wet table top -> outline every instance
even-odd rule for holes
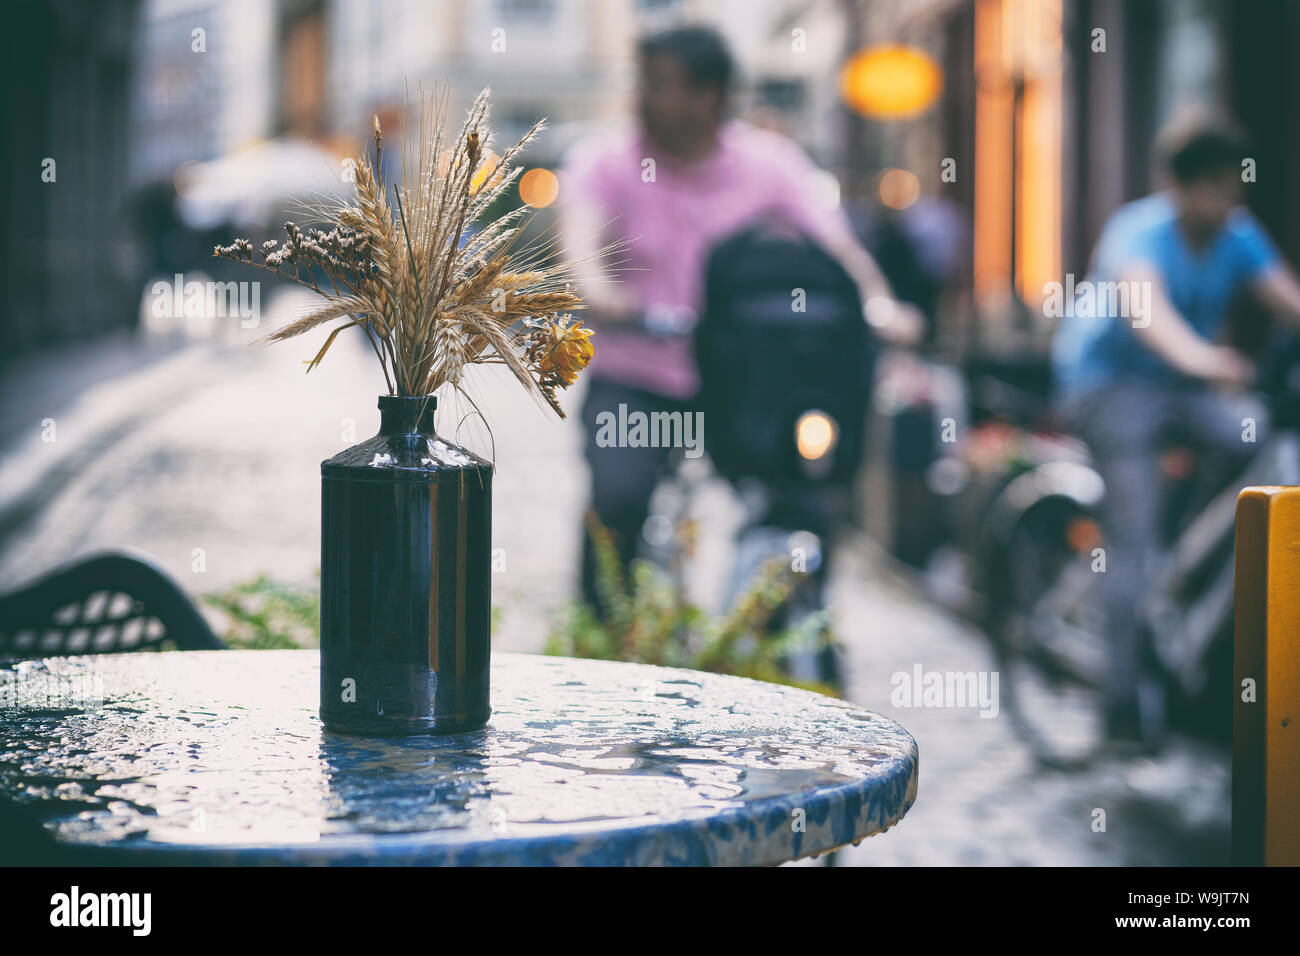
[[[493,655],[491,722],[482,730],[450,737],[360,738],[325,732],[318,718],[317,650],[144,653],[51,659],[0,666],[0,831],[0,859],[20,852],[74,862],[354,864],[773,864],[833,849],[882,831],[902,819],[917,793],[918,759],[915,741],[897,722],[844,702],[797,689],[721,675],[624,663],[512,654]]]

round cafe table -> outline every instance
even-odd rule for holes
[[[918,776],[917,744],[899,724],[862,708],[806,691],[728,676],[634,664],[514,654],[493,655],[491,721],[485,729],[452,737],[362,738],[326,733],[318,718],[317,650],[143,653],[49,659],[0,665],[0,830],[26,827],[29,833],[0,833],[0,861],[17,846],[67,862],[127,864],[763,865],[818,854],[882,831],[900,820],[915,800]]]

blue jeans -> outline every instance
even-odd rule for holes
[[[1206,464],[1226,478],[1239,472],[1266,437],[1267,409],[1257,398],[1244,394],[1223,394],[1208,389],[1123,381],[1066,400],[1061,408],[1071,427],[1088,445],[1106,486],[1102,517],[1106,556],[1106,569],[1103,590],[1110,652],[1109,675],[1104,696],[1109,712],[1131,706],[1136,699],[1145,637],[1138,610],[1162,556],[1161,520],[1164,510],[1164,480],[1158,467],[1163,440],[1172,435],[1210,458]],[[1248,424],[1245,419],[1254,420],[1255,444],[1243,439]]]

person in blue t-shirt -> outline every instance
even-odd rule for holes
[[[1104,584],[1111,666],[1105,694],[1107,729],[1112,738],[1148,744],[1162,713],[1156,689],[1143,681],[1140,664],[1144,636],[1137,612],[1159,556],[1159,518],[1162,507],[1158,458],[1160,437],[1174,428],[1220,455],[1244,464],[1252,445],[1243,441],[1243,418],[1255,419],[1257,439],[1265,424],[1262,405],[1242,390],[1254,380],[1254,366],[1245,356],[1220,341],[1232,302],[1242,291],[1252,294],[1267,310],[1300,324],[1300,285],[1258,222],[1240,204],[1244,147],[1231,130],[1201,117],[1179,122],[1162,133],[1159,141],[1170,188],[1123,206],[1108,221],[1094,251],[1088,277],[1066,308],[1053,345],[1053,364],[1065,417],[1089,446],[1107,487],[1103,523],[1108,557]]]

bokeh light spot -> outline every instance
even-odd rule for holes
[[[557,197],[559,189],[559,180],[550,169],[540,168],[529,169],[519,180],[519,193],[523,202],[535,208],[543,208],[550,205]]]
[[[920,195],[920,181],[912,172],[903,169],[891,168],[882,172],[878,180],[878,194],[881,202],[890,209],[903,210],[912,205]]]

